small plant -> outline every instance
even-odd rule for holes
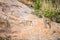
[[[52,21],[60,23],[60,15],[59,11],[55,10],[46,10],[44,16],[52,20]]]
[[[42,2],[41,4],[40,0],[35,0],[37,1],[33,2],[34,8],[34,14],[39,17],[42,17],[41,14]]]
[[[47,17],[51,19],[52,20],[56,17],[57,13],[56,10],[46,10],[45,13],[45,17]]]
[[[57,23],[60,23],[60,11],[57,11],[58,14],[56,20]]]

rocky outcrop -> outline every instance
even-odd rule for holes
[[[31,14],[32,9],[29,8],[25,5],[21,3],[16,0],[0,0],[0,39],[5,38],[7,38],[7,40],[60,40],[60,25],[59,25],[56,23],[52,22],[51,24],[51,28],[46,27],[45,28],[44,23],[42,18],[35,17],[37,16]]]

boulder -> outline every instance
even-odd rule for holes
[[[52,22],[51,24],[51,28],[45,27],[45,25],[43,19],[44,18],[39,18],[34,15],[31,14],[32,9],[31,9],[27,6],[22,3],[21,3],[16,0],[0,0],[0,40],[4,39],[9,40],[60,40],[60,24],[59,24]]]

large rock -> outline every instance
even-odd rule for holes
[[[21,3],[16,0],[0,0],[0,40],[3,38],[7,38],[9,40],[60,40],[60,25],[56,24],[58,23],[53,23],[52,21],[51,26],[51,28],[47,27],[45,27],[44,23],[42,18],[38,18],[35,16],[31,14],[32,9],[29,8],[25,5]]]

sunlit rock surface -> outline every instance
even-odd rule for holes
[[[42,18],[39,18],[31,14],[32,9],[29,8],[25,5],[21,3],[16,0],[0,0],[0,40],[1,38],[1,37],[6,38],[8,38],[10,40],[60,40],[60,24],[59,24],[52,22],[51,24],[51,28],[47,27],[49,26],[45,27],[45,26]]]

